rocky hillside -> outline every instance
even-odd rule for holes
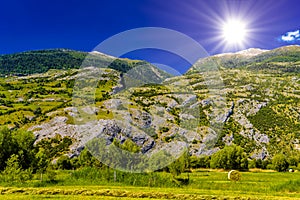
[[[107,146],[114,144],[122,145],[130,143],[136,154],[143,155],[157,153],[160,149],[164,149],[175,155],[179,153],[181,147],[187,146],[191,155],[210,155],[217,151],[225,145],[234,143],[244,148],[250,158],[259,158],[263,159],[283,151],[288,154],[299,149],[300,123],[300,78],[298,74],[300,57],[300,46],[289,46],[269,51],[255,49],[229,54],[223,54],[210,57],[200,60],[184,75],[179,77],[171,77],[164,72],[143,61],[122,60],[123,71],[115,67],[101,68],[101,62],[97,67],[87,66],[81,69],[57,70],[50,70],[44,73],[20,77],[13,76],[0,79],[0,123],[11,128],[21,128],[33,131],[38,141],[47,137],[53,137],[58,134],[64,137],[71,137],[73,141],[69,151],[70,156],[78,155],[85,145],[94,138],[102,138]],[[98,60],[102,62],[111,57],[100,54],[94,53]]]

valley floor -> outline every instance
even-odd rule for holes
[[[0,199],[91,199],[121,199],[125,200],[142,199],[204,199],[280,199],[290,200],[295,199],[300,199],[300,172],[290,173],[266,172],[242,172],[242,180],[238,182],[232,182],[227,179],[227,172],[200,170],[190,174],[190,181],[189,185],[180,187],[168,187],[164,188],[152,187],[142,187],[121,185],[123,183],[105,183],[101,184],[91,183],[89,184],[82,180],[73,183],[60,181],[56,184],[49,184],[43,187],[18,186],[7,187],[3,185],[0,189]],[[182,177],[187,177],[187,174],[183,174]]]

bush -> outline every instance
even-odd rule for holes
[[[214,168],[233,169],[244,170],[248,169],[248,163],[247,156],[243,149],[241,147],[234,145],[230,145],[232,146],[225,146],[224,148],[213,155],[212,156],[210,164],[211,167]]]
[[[72,165],[70,159],[67,155],[64,155],[62,156],[58,159],[56,164],[58,169],[65,169],[67,170],[72,169]]]
[[[53,170],[49,170],[47,169],[46,173],[46,177],[49,182],[55,182],[56,180],[57,173]]]
[[[287,171],[287,170],[289,166],[289,164],[285,155],[281,154],[278,154],[273,157],[272,162],[273,169],[279,172]]]
[[[264,169],[265,168],[264,163],[265,162],[261,159],[254,159],[250,161],[249,164],[249,168],[257,168]]]
[[[209,168],[210,166],[210,157],[208,156],[196,157],[198,156],[191,156],[190,159],[190,167],[195,169],[196,168]]]

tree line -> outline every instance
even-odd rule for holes
[[[21,130],[11,130],[5,127],[0,129],[0,180],[8,182],[31,180],[34,174],[39,174],[42,182],[44,173],[51,179],[55,179],[55,170],[77,170],[87,168],[93,168],[104,172],[110,169],[93,156],[86,148],[77,156],[71,157],[67,155],[70,146],[73,142],[72,138],[66,137],[62,138],[59,134],[52,138],[44,139],[38,142],[32,132]],[[282,153],[274,155],[272,159],[267,159],[263,160],[257,159],[249,159],[243,148],[235,145],[227,146],[210,156],[203,156],[201,157],[191,156],[186,152],[176,160],[166,167],[163,167],[156,171],[164,171],[170,173],[175,181],[181,173],[189,169],[198,168],[216,168],[228,170],[234,169],[239,170],[247,170],[251,168],[273,169],[279,171],[286,171],[291,167],[296,169],[300,161],[300,154],[291,156],[287,156]],[[133,142],[127,142],[122,145],[114,141],[114,145],[119,145],[120,148],[127,151],[138,152],[139,150]],[[154,165],[159,164],[159,155],[152,159],[150,164]]]

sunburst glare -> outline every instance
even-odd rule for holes
[[[242,47],[247,37],[247,31],[248,33],[247,27],[245,22],[236,19],[232,19],[225,22],[222,27],[222,36],[227,45],[238,45]]]

